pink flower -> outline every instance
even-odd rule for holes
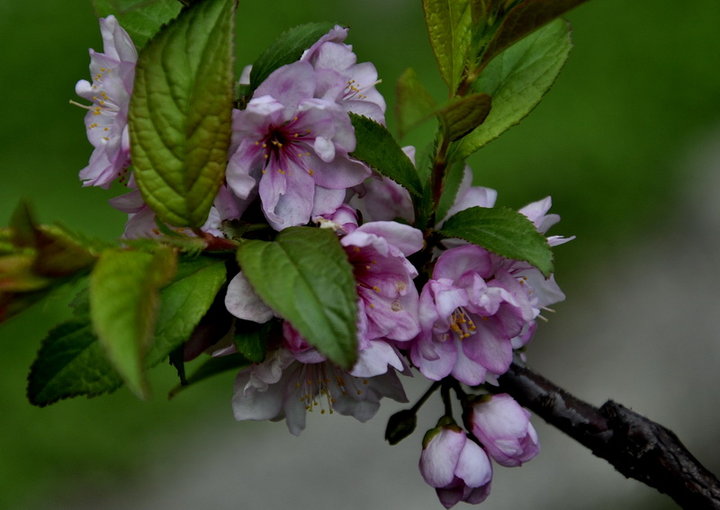
[[[505,373],[512,361],[513,351],[528,342],[534,330],[534,322],[540,313],[540,309],[564,297],[552,280],[545,280],[535,268],[493,255],[478,246],[466,244],[443,252],[436,262],[432,276],[421,292],[419,314],[422,331],[412,344],[410,353],[412,361],[426,377],[437,381],[450,374],[463,383],[471,385],[483,384],[487,378]]]
[[[370,174],[370,170],[363,164],[348,157],[355,147],[354,131],[344,108],[334,101],[317,97],[316,92],[319,82],[318,74],[310,63],[301,61],[277,69],[256,90],[246,109],[234,112],[233,125],[233,146],[226,176],[229,188],[241,199],[248,199],[257,187],[265,216],[272,227],[278,230],[295,225],[305,224],[314,216],[331,213],[343,203],[346,189],[359,184]]]
[[[423,442],[423,449],[419,463],[420,471],[426,483],[435,488],[440,501],[446,508],[450,508],[460,501],[471,503],[479,503],[485,500],[489,493],[492,476],[492,466],[486,454],[480,446],[468,439],[465,433],[456,426],[450,425],[436,428],[428,431]]]
[[[92,102],[85,117],[88,139],[95,148],[90,158],[89,165],[79,172],[85,186],[97,186],[108,188],[113,180],[123,177],[123,173],[130,163],[130,145],[127,124],[128,107],[133,85],[137,55],[133,42],[114,16],[99,19],[104,46],[104,54],[90,49],[92,84],[86,80],[80,80],[74,88],[78,95]]]
[[[404,342],[411,340],[420,332],[418,313],[418,294],[413,281],[418,272],[406,257],[420,250],[423,245],[422,232],[412,227],[395,222],[384,221],[365,223],[340,239],[353,268],[359,300],[358,304],[361,326],[360,339],[361,343],[377,339],[383,339]]]
[[[303,53],[301,60],[311,63],[318,77],[318,85],[316,91],[316,96],[338,103],[347,111],[368,117],[382,124],[385,122],[384,117],[386,106],[385,100],[375,87],[379,80],[376,69],[372,63],[366,62],[358,64],[356,55],[352,52],[352,46],[343,43],[348,34],[348,29],[336,26]]]
[[[507,467],[514,467],[530,460],[539,453],[538,435],[529,420],[531,414],[519,405],[509,394],[498,394],[481,399],[473,405],[471,417],[472,432],[482,444],[493,459],[500,464]]]

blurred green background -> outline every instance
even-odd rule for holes
[[[685,178],[678,163],[698,139],[720,124],[720,38],[717,34],[720,12],[718,0],[633,2],[622,0],[594,0],[572,12],[575,48],[559,80],[538,108],[524,121],[471,159],[480,184],[499,189],[499,203],[515,207],[552,194],[553,210],[564,217],[554,233],[577,234],[577,241],[556,250],[556,271],[564,288],[581,289],[584,275],[630,240],[641,239],[663,222],[674,206],[674,191]],[[77,399],[41,409],[31,407],[24,398],[26,374],[44,334],[63,314],[62,296],[0,326],[0,385],[0,508],[25,508],[41,498],[73,490],[79,483],[94,484],[131,476],[153,457],[180,446],[187,428],[213,414],[232,421],[229,405],[232,376],[221,377],[168,403],[163,394],[175,383],[172,368],[159,366],[154,375],[155,398],[148,402],[137,401],[124,390],[95,400]],[[0,120],[0,220],[5,223],[19,198],[29,198],[42,222],[60,221],[78,231],[108,239],[119,236],[125,218],[105,203],[122,190],[82,189],[77,174],[91,153],[82,122],[84,111],[69,104],[77,80],[89,77],[87,48],[102,49],[99,32],[89,1],[57,2],[23,2],[0,0],[0,48],[2,113]],[[395,80],[406,67],[413,67],[439,100],[444,94],[428,45],[419,2],[373,0],[353,2],[281,0],[264,7],[240,1],[238,19],[238,67],[251,61],[284,29],[303,22],[322,20],[341,22],[352,27],[350,39],[361,61],[373,60],[383,80],[380,88],[392,106]],[[405,143],[426,142],[429,130],[418,129]]]

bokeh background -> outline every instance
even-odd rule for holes
[[[499,189],[499,203],[517,207],[550,194],[563,220],[553,232],[578,235],[575,241],[556,250],[556,277],[569,296],[529,348],[530,366],[596,405],[611,397],[673,428],[696,455],[712,469],[720,472],[718,370],[720,347],[717,263],[720,259],[720,36],[720,5],[716,0],[635,2],[594,0],[570,13],[576,47],[554,87],[529,118],[471,158],[479,183]],[[381,440],[385,419],[398,407],[389,402],[370,426],[340,417],[313,417],[301,438],[290,437],[283,424],[235,423],[230,408],[233,375],[222,375],[169,401],[164,393],[175,384],[172,368],[160,366],[153,372],[154,399],[141,403],[124,390],[96,399],[74,399],[40,410],[24,400],[26,374],[45,332],[66,314],[62,295],[0,326],[0,509],[169,508],[317,509],[346,508],[440,508],[432,491],[422,481],[416,467],[423,429],[395,448]],[[42,222],[58,221],[87,234],[110,240],[120,234],[125,218],[106,203],[123,190],[82,189],[76,175],[91,154],[82,123],[84,111],[69,104],[76,80],[88,77],[88,47],[102,48],[90,0],[25,2],[0,0],[0,221],[5,222],[21,196],[30,199]],[[350,39],[361,61],[373,60],[383,81],[378,87],[393,105],[395,80],[406,67],[413,67],[439,100],[444,94],[424,31],[420,2],[376,0],[353,2],[277,0],[269,4],[240,2],[238,21],[238,66],[250,62],[285,28],[308,21],[333,20],[352,27]],[[517,470],[498,468],[487,508],[676,508],[670,500],[619,474],[536,417],[544,451],[536,460]],[[424,143],[430,131],[419,129],[404,142]],[[438,416],[431,405],[420,416],[428,427]],[[411,397],[423,392],[421,380],[409,383]]]

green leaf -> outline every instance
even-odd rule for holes
[[[253,364],[239,353],[229,355],[210,358],[201,365],[188,377],[185,384],[178,385],[169,392],[168,398],[172,398],[187,387],[211,377],[229,371],[235,371]]]
[[[357,297],[352,268],[335,234],[329,230],[306,227],[292,227],[282,231],[273,242],[247,241],[241,245],[238,251],[238,261],[243,272],[261,299],[277,313],[286,320],[312,345],[331,360],[349,370],[357,359],[356,306]]]
[[[444,219],[449,210],[455,202],[458,192],[464,176],[464,170],[467,163],[463,160],[452,162],[447,170],[443,184],[443,192],[437,208],[436,219],[439,220]]]
[[[426,24],[431,45],[437,61],[441,75],[448,86],[451,95],[455,94],[467,65],[472,39],[472,18],[468,0],[423,0],[423,6]]]
[[[161,291],[161,305],[157,317],[157,324],[154,341],[147,355],[147,366],[151,367],[162,361],[175,349],[190,337],[193,331],[210,308],[226,279],[226,268],[223,260],[206,257],[199,257],[181,262],[175,280]]]
[[[230,138],[233,97],[233,40],[235,0],[204,0],[183,11],[176,20],[164,27],[141,52],[137,64],[134,90],[129,109],[129,124],[132,158],[139,187],[144,199],[164,222],[180,227],[199,227],[204,223],[224,175]]]
[[[35,405],[44,406],[65,398],[83,395],[90,397],[115,390],[121,386],[123,381],[108,359],[92,328],[87,314],[86,293],[81,292],[75,305],[77,318],[52,330],[44,341],[30,372],[27,398]],[[146,367],[150,368],[166,358],[171,351],[187,340],[212,303],[226,276],[224,261],[205,257],[186,260],[181,260],[175,280],[160,292],[160,310],[158,314],[155,340],[146,358]]]
[[[391,179],[407,189],[411,193],[417,196],[422,195],[422,186],[415,168],[412,163],[386,128],[380,124],[366,117],[351,113],[350,117],[355,131],[356,141],[356,150],[349,155],[369,165],[379,173]]]
[[[547,277],[553,272],[552,253],[546,239],[525,216],[518,212],[505,207],[486,208],[480,207],[472,207],[459,212],[447,220],[440,231],[441,235],[450,238],[459,238],[480,246],[498,255],[511,259],[525,261],[536,267]]]
[[[239,353],[249,360],[255,363],[261,363],[265,358],[267,347],[267,339],[271,332],[277,325],[277,321],[269,321],[263,324],[258,324],[250,321],[236,320],[235,325],[235,333],[233,341]]]
[[[488,44],[480,62],[481,67],[491,60],[502,51],[529,34],[557,18],[573,8],[585,2],[587,0],[523,0],[511,9],[505,16],[500,26]]]
[[[181,2],[177,0],[93,0],[94,11],[98,17],[105,17],[112,14],[117,17],[121,25],[128,33],[138,49],[142,48],[152,36],[156,34],[160,28],[178,15],[182,6]]]
[[[90,303],[92,323],[110,361],[134,393],[144,399],[148,390],[144,375],[145,359],[154,331],[160,287],[167,283],[175,271],[175,253],[166,248],[160,248],[154,253],[116,249],[103,252],[91,275],[90,286]]]
[[[496,138],[502,133],[522,120],[538,103],[553,84],[568,56],[571,48],[570,31],[569,25],[562,20],[557,20],[532,34],[506,50],[490,63],[474,86],[475,90],[489,94],[492,98],[492,109],[484,123],[469,134],[460,142],[458,150],[460,158],[465,158]]]
[[[452,102],[447,106],[440,110],[438,114],[446,136],[450,141],[456,141],[469,133],[483,123],[487,117],[491,109],[491,99],[489,95],[485,94],[471,94]]]
[[[415,72],[412,68],[407,68],[398,79],[396,86],[396,102],[395,109],[397,124],[397,134],[400,139],[412,129],[435,114],[437,107],[434,99],[419,80]]]
[[[256,89],[273,71],[282,66],[299,60],[305,50],[309,48],[322,36],[334,27],[334,23],[308,23],[290,29],[282,33],[260,56],[253,65],[250,76],[250,88],[248,94]]]

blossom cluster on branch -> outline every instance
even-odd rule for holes
[[[535,1],[463,3],[463,19],[443,19],[447,13],[430,0],[424,3],[430,38],[450,99],[439,106],[408,72],[400,81],[399,123],[403,131],[435,117],[439,131],[429,148],[400,147],[386,126],[386,101],[377,89],[378,73],[372,62],[358,62],[344,27],[311,23],[286,32],[236,79],[233,60],[235,1],[201,0],[181,8],[168,4],[167,19],[156,27],[133,27],[156,34],[140,48],[112,13],[99,20],[104,52],[90,51],[91,81],[79,80],[75,92],[85,100],[87,137],[95,149],[79,177],[85,186],[128,188],[109,203],[129,215],[123,236],[116,247],[90,242],[70,232],[38,226],[22,206],[0,238],[12,255],[10,292],[0,295],[0,317],[19,311],[34,296],[75,277],[86,286],[75,302],[76,318],[50,331],[31,370],[28,393],[32,403],[43,405],[74,395],[97,395],[125,384],[142,398],[150,393],[144,371],[169,356],[184,387],[221,371],[236,370],[232,409],[237,420],[284,420],[293,435],[303,431],[307,412],[338,413],[366,421],[375,415],[383,397],[407,403],[401,378],[419,374],[430,381],[430,391],[411,407],[391,417],[386,436],[393,444],[412,433],[418,408],[438,388],[446,411],[424,438],[419,471],[445,506],[483,501],[489,494],[493,465],[519,466],[539,453],[538,438],[527,413],[510,395],[498,392],[497,381],[515,361],[522,361],[544,311],[565,298],[553,276],[551,248],[572,239],[545,234],[559,220],[548,197],[517,210],[495,206],[497,191],[476,185],[466,158],[530,111],[540,97],[516,98],[482,80],[500,75],[509,91],[522,79],[547,90],[569,51],[569,28],[558,17],[573,5],[547,7],[539,18]],[[517,56],[543,54],[540,64],[527,65]],[[188,376],[184,366],[199,357],[207,360]],[[452,393],[462,409],[460,424],[453,418]]]

